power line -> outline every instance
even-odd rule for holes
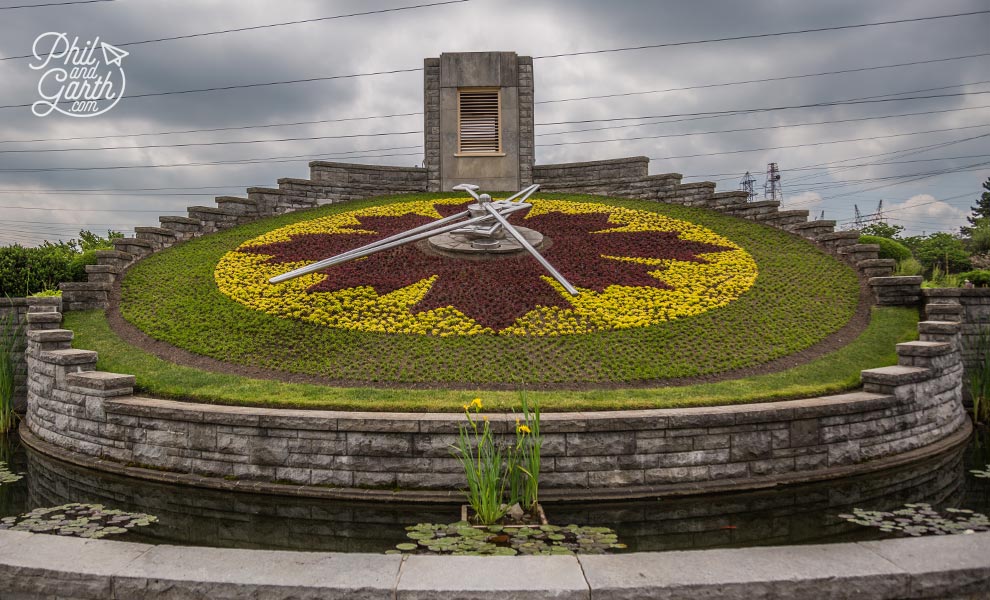
[[[985,124],[950,128],[894,134],[879,136],[872,136],[822,142],[759,148],[741,149],[737,150],[705,153],[688,155],[681,155],[665,157],[650,157],[650,160],[667,160],[685,158],[692,158],[752,152],[817,146],[838,143],[842,143],[881,139],[916,135],[968,129],[990,126],[990,123]]]
[[[212,128],[150,132],[131,134],[53,138],[22,140],[0,140],[0,143],[22,143],[60,141],[72,141],[81,140],[152,136],[224,131],[304,125],[358,121],[410,116],[422,115],[422,112],[414,112],[410,113],[401,113],[341,118],[266,124]]]
[[[238,145],[276,142],[307,141],[337,139],[350,139],[399,135],[422,134],[423,130],[398,131],[362,134],[354,134],[327,136],[313,136],[290,138],[260,139],[210,142],[142,145],[132,146],[90,147],[0,150],[0,153],[9,153],[13,154],[80,151],[125,150],[206,146]],[[848,119],[747,128],[699,132],[692,132],[600,140],[591,140],[538,144],[537,147],[630,141],[640,140],[753,131],[794,127],[853,122],[922,115],[990,108],[990,104],[985,106],[917,112],[898,115],[888,115]]]
[[[975,95],[990,94],[990,91],[981,91],[977,92],[963,92],[948,94],[894,98],[836,101],[799,105],[780,106],[763,108],[697,112],[693,113],[673,113],[665,115],[656,115],[617,117],[551,122],[535,123],[536,126],[541,126],[619,121],[642,120],[671,117],[707,115],[714,115],[745,112],[750,113],[832,106],[879,103],[912,100],[920,100]]]
[[[124,165],[93,167],[60,167],[13,169],[0,169],[0,173],[21,173],[71,171],[95,171],[146,168],[162,168],[253,164],[261,162],[267,162],[272,163],[309,161],[324,158],[375,158],[401,156],[422,156],[422,151],[413,153],[405,153],[353,156],[354,153],[326,155],[293,155],[281,157],[260,157],[250,159],[166,164],[132,165]],[[422,146],[412,146],[408,148],[419,148]],[[404,147],[395,147],[399,149]]]
[[[883,212],[888,213],[915,208],[920,206],[924,206],[941,202],[948,202],[949,200],[953,200],[972,195],[969,193],[967,194],[962,194],[941,199],[937,199],[932,201],[891,209],[887,209]],[[838,221],[839,223],[850,222],[855,219],[845,219]]]
[[[658,121],[647,123],[637,123],[621,125],[612,125],[562,131],[541,133],[536,136],[561,135],[572,133],[598,131],[628,128],[635,128],[689,121],[702,120],[732,116],[744,115],[763,111],[756,109],[739,109],[728,111],[724,114]],[[836,102],[851,103],[855,101],[868,100],[918,93],[963,87],[970,85],[981,84],[986,82],[958,84],[890,93],[863,97],[847,98],[828,102]]]
[[[306,125],[412,116],[421,116],[423,112],[411,112],[382,115],[373,115],[331,119],[259,124],[240,126],[148,132],[131,134],[28,139],[16,140],[0,140],[0,143],[23,143],[117,138],[210,132]],[[920,64],[951,61],[984,56],[990,56],[990,53],[970,55],[871,67],[841,71],[797,75],[770,79],[699,85],[665,90],[656,90],[613,95],[543,101],[538,103],[562,102],[590,98],[602,98],[616,96],[683,90],[735,85],[781,79],[802,78],[859,71],[883,69]],[[569,132],[553,132],[538,135],[556,135]],[[607,128],[597,128],[575,131],[593,131]],[[614,128],[630,127],[638,125],[620,126]]]
[[[824,72],[809,74],[804,74],[749,80],[691,86],[653,90],[637,91],[621,93],[567,98],[547,100],[535,102],[535,104],[545,104],[631,96],[720,87],[755,83],[759,83],[841,74],[876,70],[951,61],[980,57],[990,56],[990,52],[977,54],[894,64]]]
[[[909,113],[894,115],[885,115],[846,119],[757,127],[698,132],[690,132],[621,138],[576,141],[541,144],[537,144],[538,147],[574,145],[597,143],[617,142],[691,136],[767,130],[819,125],[866,121],[941,113],[990,108],[990,104],[984,106]],[[574,133],[572,132],[557,132],[561,133]]]
[[[449,0],[433,3],[399,7],[354,13],[267,24],[198,33],[145,40],[119,43],[114,45],[119,47],[164,42],[238,32],[253,31],[262,29],[279,27],[355,17],[425,8],[467,2],[471,0]],[[30,58],[34,55],[24,55],[2,58],[1,60],[9,60]],[[107,0],[88,0],[92,1],[109,1]]]
[[[533,56],[534,60],[630,51],[712,43],[794,35],[819,32],[860,28],[952,18],[990,13],[990,10],[983,10],[961,13],[947,14],[922,17],[846,25],[780,32],[766,33],[688,41],[663,43],[619,48],[582,51],[538,56]]]
[[[30,8],[35,8],[57,6],[61,6],[81,4],[89,4],[116,1],[114,0],[73,0],[75,1],[58,2],[35,4],[0,7],[0,10],[6,10]]]
[[[292,84],[355,78],[422,71],[422,67],[388,70],[341,75],[319,77],[291,80],[222,86],[207,88],[202,88],[128,95],[121,99],[131,99],[206,92],[251,88]],[[33,103],[9,105],[1,105],[0,109],[31,107]],[[57,104],[68,104],[74,101],[66,100]]]
[[[190,143],[162,144],[155,144],[132,146],[92,147],[61,148],[51,149],[18,149],[8,150],[0,149],[0,153],[31,153],[54,152],[83,151],[118,150],[130,150],[143,149],[233,145],[278,142],[324,140],[335,139],[349,139],[416,134],[422,134],[423,130],[400,131],[360,134],[353,134],[326,136],[314,136],[290,138],[262,139]]]
[[[706,43],[799,34],[833,30],[857,28],[967,16],[990,13],[990,10],[905,19],[794,31],[770,33],[735,37],[651,45],[635,47],[577,52],[538,56],[533,59],[542,59],[643,49]],[[312,82],[339,79],[422,71],[421,67],[416,68],[388,70],[363,73],[271,82],[267,82],[160,92],[132,95],[126,97],[130,99],[194,93],[198,93]],[[2,105],[0,109],[29,107],[32,103],[12,105]],[[73,101],[65,101],[61,103],[68,103]]]

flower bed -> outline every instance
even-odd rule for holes
[[[260,221],[184,243],[144,259],[129,270],[122,283],[121,315],[150,336],[198,354],[243,365],[317,376],[339,383],[539,386],[651,382],[703,376],[756,366],[810,347],[846,325],[856,310],[860,292],[854,271],[807,242],[785,232],[701,209],[583,196],[546,195],[522,222],[552,238],[544,255],[583,291],[577,298],[567,296],[528,256],[480,262],[430,256],[415,248],[341,265],[327,277],[318,273],[272,287],[266,278],[456,210],[464,199],[450,194],[421,194],[331,205]]]
[[[758,273],[752,257],[726,238],[700,226],[651,212],[591,203],[537,200],[524,219],[516,215],[512,220],[543,233],[554,242],[543,254],[583,293],[571,298],[528,254],[485,261],[450,259],[410,244],[273,286],[267,282],[270,277],[462,211],[465,204],[458,200],[431,200],[378,206],[321,217],[280,228],[248,241],[223,257],[214,272],[220,292],[243,304],[275,316],[293,318],[331,327],[370,332],[445,335],[509,334],[522,335],[554,335],[649,326],[677,318],[694,316],[729,303],[752,286]]]

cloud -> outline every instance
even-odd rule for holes
[[[905,227],[905,235],[917,235],[939,231],[957,232],[960,227],[967,224],[966,217],[970,211],[961,209],[944,201],[938,200],[930,194],[919,194],[909,198],[904,202],[885,205],[884,210],[884,217],[891,223]]]
[[[669,2],[641,0],[607,3],[596,0],[482,1],[126,47],[127,94],[118,106],[100,118],[32,117],[27,109],[0,109],[0,150],[185,143],[404,131],[422,129],[421,115],[364,121],[127,138],[17,144],[3,140],[106,135],[254,125],[421,111],[423,74],[416,72],[351,79],[130,99],[133,94],[419,67],[422,59],[453,51],[509,50],[531,56],[793,30],[984,9],[985,0],[953,0],[951,6],[937,7],[926,0],[874,4],[853,0],[788,4],[785,11],[777,0]],[[615,139],[764,127],[986,105],[983,95],[951,98],[764,112],[559,135],[540,135],[579,126],[537,127],[537,163],[549,163],[635,156],[700,156],[653,161],[650,172],[683,172],[686,181],[715,180],[721,190],[736,189],[743,171],[752,171],[761,187],[766,163],[779,162],[787,200],[839,220],[852,217],[853,205],[872,208],[890,190],[870,191],[877,185],[898,184],[899,197],[949,197],[974,174],[949,174],[902,185],[905,176],[935,169],[950,170],[974,161],[961,159],[873,164],[907,150],[904,161],[979,154],[981,139],[936,150],[911,149],[988,132],[988,128],[889,138],[894,133],[977,125],[989,121],[990,109],[809,126],[559,146],[544,145],[558,141]],[[66,221],[71,212],[22,211],[1,206],[119,210],[84,214],[87,223],[154,225],[155,214],[126,212],[135,208],[180,210],[188,204],[209,204],[212,194],[243,194],[243,186],[272,185],[279,177],[306,177],[308,157],[340,151],[421,144],[418,134],[360,139],[275,142],[245,145],[0,155],[0,169],[96,167],[302,155],[296,162],[268,162],[248,165],[21,173],[0,172],[0,221],[21,221],[18,232],[0,231],[0,245],[45,234],[33,221]],[[986,52],[983,20],[973,17],[772,38],[535,60],[536,101],[765,79]],[[241,1],[233,12],[229,0],[156,0],[7,11],[0,23],[0,56],[27,54],[38,33],[64,30],[88,39],[97,36],[111,44],[370,10],[360,0]],[[536,105],[537,122],[712,111],[822,102],[955,85],[988,79],[985,58],[873,71]],[[192,187],[233,186],[204,192],[205,196],[13,195],[2,190],[25,189]],[[22,60],[0,61],[0,105],[34,101],[38,75]],[[422,156],[384,156],[347,161],[409,166],[421,162]],[[374,9],[416,4],[401,0],[381,0]],[[860,166],[814,170],[837,160]],[[872,138],[852,143],[820,143],[849,138]],[[941,91],[984,91],[987,85]],[[821,145],[784,149],[771,148],[812,143]]]

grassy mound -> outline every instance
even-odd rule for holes
[[[519,409],[519,393],[502,391],[414,390],[329,387],[249,378],[199,370],[163,361],[122,341],[109,327],[102,311],[67,312],[64,325],[76,333],[74,346],[99,351],[98,368],[112,372],[136,374],[138,390],[157,396],[230,405],[376,411],[428,411],[457,412],[473,398],[482,395],[487,409],[498,410]],[[760,402],[836,393],[859,387],[860,370],[896,364],[895,343],[916,339],[917,311],[910,308],[874,308],[869,327],[847,346],[803,365],[781,372],[721,382],[674,387],[585,391],[527,391],[528,399],[538,402],[544,411],[566,411],[664,408]]]
[[[784,232],[705,210],[643,202],[548,194],[545,198],[605,204],[654,213],[705,227],[746,250],[756,263],[759,272],[754,284],[735,301],[700,314],[637,328],[545,337],[518,335],[437,336],[381,333],[332,328],[315,323],[274,316],[239,304],[218,290],[213,271],[224,255],[257,236],[285,225],[367,207],[455,196],[447,194],[401,196],[329,206],[268,219],[188,242],[151,256],[135,265],[122,281],[122,316],[152,337],[190,351],[232,363],[324,377],[329,381],[358,385],[427,384],[442,386],[552,386],[556,384],[635,384],[712,375],[731,370],[754,367],[812,346],[844,326],[855,313],[859,291],[854,271],[804,241]]]

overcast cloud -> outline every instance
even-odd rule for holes
[[[45,239],[68,239],[81,228],[124,230],[157,223],[157,214],[182,214],[186,205],[211,203],[212,196],[238,194],[251,185],[273,185],[279,177],[307,177],[310,158],[364,151],[348,161],[395,165],[422,164],[422,134],[229,145],[137,149],[133,146],[412,131],[422,130],[422,115],[348,122],[202,133],[23,143],[11,140],[115,135],[421,112],[422,72],[131,99],[136,94],[422,67],[423,58],[456,51],[507,50],[533,56],[864,23],[988,9],[985,0],[914,0],[794,2],[674,1],[472,0],[464,3],[182,40],[125,46],[126,97],[107,114],[85,120],[54,114],[38,119],[26,108],[0,108],[0,151],[128,146],[123,150],[22,153],[0,152],[0,244],[35,245]],[[719,190],[737,189],[743,172],[751,170],[762,193],[763,172],[772,160],[781,166],[786,207],[805,208],[846,225],[856,207],[871,214],[881,199],[888,219],[914,233],[959,229],[990,173],[990,137],[959,141],[990,132],[990,56],[852,73],[582,101],[545,102],[585,96],[689,87],[990,53],[990,14],[958,18],[739,41],[535,60],[537,123],[797,105],[870,97],[962,94],[950,97],[755,113],[573,133],[567,131],[630,124],[622,121],[537,127],[538,164],[644,155],[651,157],[651,173],[678,172],[688,181],[717,180]],[[35,36],[50,30],[116,43],[411,5],[418,0],[361,2],[305,0],[118,0],[114,2],[0,11],[0,58],[29,54]],[[0,105],[33,103],[39,75],[24,59],[0,60]],[[18,173],[9,170],[169,164],[295,156],[251,164]],[[621,141],[628,138],[869,118],[850,122],[725,133]],[[199,188],[161,192],[72,192],[80,188]],[[931,111],[952,111],[903,117],[890,116]],[[796,147],[737,153],[733,150]]]

